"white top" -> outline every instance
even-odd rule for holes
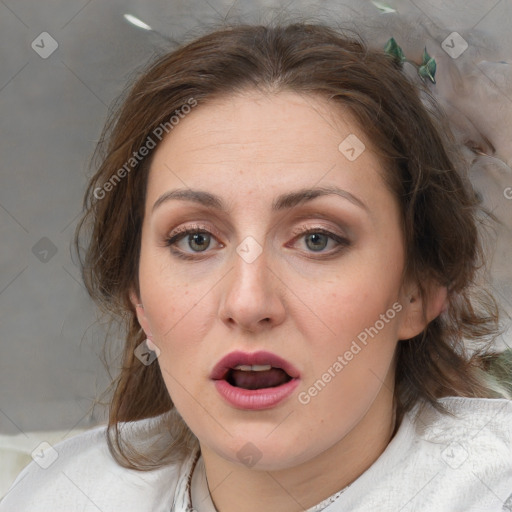
[[[512,512],[512,401],[504,399],[486,399],[447,397],[439,400],[457,416],[443,415],[427,404],[422,410],[417,404],[404,418],[396,434],[375,463],[350,485],[310,510],[328,512]],[[215,512],[208,490],[203,461],[199,451],[192,453],[180,463],[171,464],[157,470],[140,472],[123,468],[117,464],[108,451],[104,426],[100,426],[55,445],[36,462],[32,462],[21,472],[0,504],[0,512],[188,512]],[[126,424],[136,432],[148,433],[148,425],[156,423],[154,418]]]

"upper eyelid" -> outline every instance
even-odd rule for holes
[[[170,234],[166,235],[166,239],[173,238],[178,236],[182,234],[184,235],[189,234],[189,231],[206,232],[217,237],[221,237],[219,231],[204,224],[197,223],[197,224],[181,226],[177,228],[170,231]]]
[[[298,235],[312,231],[318,230],[321,231],[327,231],[337,236],[345,236],[338,232],[336,232],[337,230],[333,228],[326,227],[321,225],[309,225],[303,224],[299,226],[292,229],[292,233]]]

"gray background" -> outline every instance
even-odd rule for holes
[[[94,401],[110,381],[101,360],[106,321],[97,316],[69,251],[87,180],[89,161],[110,106],[129,80],[157,52],[204,33],[224,22],[264,22],[274,19],[288,20],[303,17],[312,21],[332,21],[355,26],[377,46],[394,35],[409,56],[419,57],[425,44],[438,62],[438,84],[433,90],[453,116],[455,129],[462,139],[468,133],[485,148],[484,135],[494,143],[496,153],[478,160],[471,173],[485,200],[505,222],[499,231],[496,257],[493,263],[494,287],[506,313],[510,314],[512,291],[509,266],[512,200],[506,198],[503,190],[512,185],[510,166],[512,159],[511,75],[510,71],[512,7],[510,1],[459,2],[386,1],[396,12],[382,13],[371,1],[344,2],[172,0],[0,0],[0,106],[2,129],[0,140],[0,231],[0,433],[11,434],[34,430],[87,428],[105,419],[105,408],[89,409]],[[455,30],[470,44],[467,50],[455,60],[442,49],[442,42]],[[48,32],[59,46],[48,58],[43,58],[31,47],[33,41],[48,50],[50,41],[40,33]],[[128,12],[154,28],[150,31],[135,27],[122,17]],[[112,373],[116,372],[115,355],[119,353],[119,335],[111,333]],[[500,343],[512,345],[506,335]]]

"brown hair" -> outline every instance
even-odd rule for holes
[[[251,88],[275,92],[287,90],[303,94],[315,94],[350,109],[386,166],[386,180],[401,206],[406,248],[406,276],[417,282],[423,295],[427,293],[426,283],[432,281],[448,287],[449,309],[429,324],[421,335],[398,343],[395,400],[399,418],[422,398],[442,410],[436,399],[445,396],[485,397],[493,394],[482,379],[487,347],[497,328],[498,308],[490,295],[477,290],[476,282],[483,252],[478,230],[480,205],[466,174],[463,159],[454,149],[453,138],[428,94],[406,77],[399,64],[381,50],[371,50],[358,37],[342,35],[339,31],[322,25],[299,23],[281,26],[236,26],[212,32],[158,58],[138,79],[106,125],[95,156],[100,157],[98,169],[90,181],[84,201],[85,213],[77,228],[75,242],[88,292],[106,311],[121,319],[127,327],[123,366],[116,382],[109,415],[109,448],[120,465],[136,469],[151,469],[164,464],[180,451],[187,450],[197,441],[174,409],[157,364],[144,365],[133,354],[145,337],[128,296],[132,286],[138,293],[138,267],[147,178],[153,152],[126,166],[157,128],[194,101],[200,106],[219,96],[232,94]],[[120,439],[119,423],[154,417],[166,412],[174,442],[153,457],[144,455]],[[480,349],[469,355],[463,341],[479,342]],[[88,227],[86,251],[80,248],[79,238]]]

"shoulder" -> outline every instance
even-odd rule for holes
[[[14,510],[18,512],[54,512],[93,511],[112,512],[121,510],[139,512],[169,510],[185,461],[173,463],[152,471],[138,471],[124,468],[117,463],[108,450],[106,426],[100,426],[54,445],[47,447],[34,455],[34,460],[21,472],[0,504],[0,512],[10,512]],[[155,419],[148,419],[124,424],[133,433],[144,434],[148,432],[155,433]],[[140,438],[143,443],[149,440]]]
[[[466,470],[481,473],[486,471],[495,479],[506,474],[509,484],[509,493],[512,493],[512,401],[507,399],[498,399],[447,397],[438,400],[439,405],[445,410],[440,411],[429,405],[420,406],[416,410],[416,414],[411,414],[411,421],[414,427],[415,443],[427,448],[432,454],[439,455],[449,468],[456,469],[463,466]]]
[[[502,444],[510,446],[512,442],[512,400],[504,399],[470,398],[460,397],[446,397],[438,400],[439,404],[445,411],[439,411],[432,407],[427,405],[417,408],[417,412],[414,418],[417,433],[424,439],[430,441],[446,441],[454,437],[468,442],[480,439],[484,436],[491,442],[495,444]]]
[[[430,406],[418,407],[416,416],[411,416],[415,434],[415,443],[420,459],[438,469],[435,480],[439,480],[438,486],[440,490],[450,486],[469,503],[473,503],[474,510],[507,510],[507,506],[512,503],[512,401],[507,399],[466,398],[461,397],[448,397],[437,400],[445,411],[441,412]]]
[[[375,510],[382,512],[405,512],[441,510],[445,512],[512,512],[512,401],[504,399],[491,399],[448,397],[437,400],[444,412],[427,403],[419,403],[404,416],[397,432],[382,454],[367,471],[350,485],[339,501],[349,510],[356,512]]]

